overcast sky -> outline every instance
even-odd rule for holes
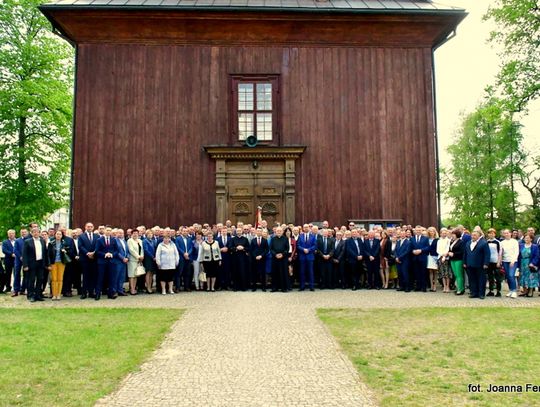
[[[457,36],[438,49],[435,54],[435,65],[439,150],[441,161],[441,167],[447,165],[449,158],[446,149],[452,141],[455,132],[459,125],[461,112],[471,112],[482,100],[486,86],[494,83],[500,64],[495,45],[486,43],[490,32],[494,29],[494,25],[489,22],[482,21],[482,17],[486,12],[490,4],[495,4],[494,0],[439,0],[444,4],[449,4],[465,8],[469,14],[457,29]],[[540,144],[540,123],[538,119],[540,111],[540,102],[538,101],[531,106],[529,114],[521,121],[524,126],[525,144],[526,148],[538,148]],[[449,205],[443,201],[443,217],[450,209]],[[523,194],[521,198],[528,201],[527,195]]]

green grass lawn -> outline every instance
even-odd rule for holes
[[[329,328],[357,369],[363,381],[372,388],[382,406],[444,406],[455,405],[508,406],[516,405],[525,406],[540,405],[540,393],[487,393],[488,384],[504,385],[533,383],[540,386],[540,308],[511,309],[507,308],[423,308],[419,309],[385,309],[371,310],[349,309],[325,309],[317,311],[319,316]],[[473,393],[468,391],[468,383],[480,384],[483,392]]]
[[[173,323],[180,317],[182,310],[154,309],[103,309],[0,309],[0,406],[91,406],[98,399],[114,390],[123,377],[137,368],[161,342]]]

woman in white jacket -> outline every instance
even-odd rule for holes
[[[158,246],[156,252],[156,261],[158,268],[158,273],[157,277],[160,282],[162,290],[162,295],[167,295],[166,287],[168,284],[169,290],[169,294],[173,294],[173,279],[174,273],[179,263],[179,255],[178,250],[175,244],[171,243],[170,237],[168,234],[164,236],[163,241]]]
[[[130,292],[133,296],[137,294],[136,286],[137,280],[136,270],[138,265],[141,264],[144,258],[144,253],[142,241],[139,238],[139,233],[137,229],[134,229],[130,238],[127,243],[129,254],[128,268],[128,272]]]

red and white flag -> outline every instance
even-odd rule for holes
[[[255,224],[255,228],[257,228],[261,226],[262,222],[262,207],[258,205],[257,210]]]

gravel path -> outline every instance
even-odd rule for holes
[[[468,307],[473,306],[506,306],[511,307],[540,306],[540,298],[488,298],[482,301],[440,293],[403,293],[390,291],[328,291],[281,293],[235,293],[225,292],[213,293],[197,292],[172,295],[142,295],[102,301],[71,299],[30,304],[23,298],[0,297],[0,307],[23,307],[27,308],[50,307],[162,307],[185,308],[187,312],[175,323],[166,339],[139,371],[126,377],[117,391],[98,401],[97,406],[225,406],[238,407],[277,406],[306,407],[325,406],[354,407],[375,405],[375,399],[369,389],[361,382],[352,364],[341,351],[336,342],[316,316],[316,309],[326,307],[393,308],[432,306]]]

